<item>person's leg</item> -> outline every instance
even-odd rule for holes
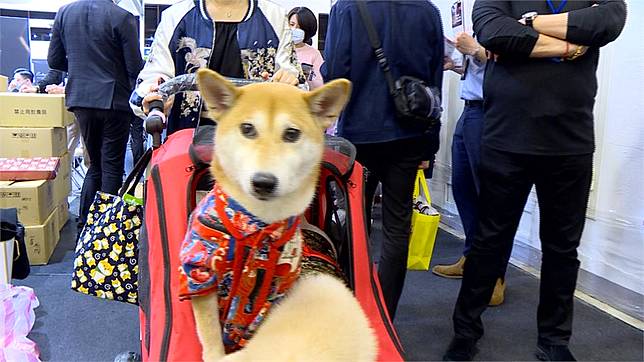
[[[465,242],[462,256],[456,263],[449,265],[438,265],[431,269],[433,273],[443,277],[452,278],[462,278],[465,257],[469,252],[478,221],[478,200],[479,190],[478,169],[480,162],[480,156],[481,136],[483,120],[483,110],[481,106],[465,106],[463,113],[457,123],[452,142],[452,192],[463,227],[465,236]]]
[[[101,191],[116,195],[122,185],[124,168],[125,155],[129,133],[131,114],[119,111],[103,111],[104,130],[101,153],[102,157],[102,184]],[[92,165],[94,161],[92,157]]]
[[[371,231],[372,209],[376,190],[380,181],[380,170],[382,166],[380,158],[380,152],[378,144],[356,144],[356,160],[367,169],[367,177],[365,187],[365,211],[367,215],[367,233],[370,235]]]
[[[456,127],[453,139],[452,148],[452,189],[455,203],[464,228],[465,237],[465,243],[463,255],[467,255],[471,246],[473,235],[476,229],[478,218],[478,200],[477,183],[475,182],[468,152],[469,145],[465,137],[464,130],[465,126],[464,122],[468,116],[465,111]]]
[[[143,126],[143,120],[135,115],[131,116],[130,131],[130,146],[132,154],[133,159],[133,163],[136,164],[143,154],[145,146],[144,145],[146,135]]]
[[[87,219],[87,214],[96,194],[102,187],[102,177],[101,179],[102,169],[101,154],[103,135],[103,123],[98,114],[99,110],[83,108],[78,108],[73,111],[80,126],[82,137],[84,141],[86,149],[92,161],[85,176],[81,192],[79,212],[79,227],[83,226]]]
[[[464,122],[468,115],[466,107],[456,125],[452,141],[452,191],[454,199],[464,231],[465,237],[463,252],[455,263],[451,264],[437,265],[432,268],[432,272],[439,276],[447,278],[462,278],[465,258],[470,248],[477,221],[478,207],[477,209],[478,195],[476,185],[473,178],[472,169],[470,165],[467,147],[464,135]]]
[[[482,146],[480,172],[481,191],[479,201],[479,221],[470,252],[465,263],[463,280],[453,315],[455,338],[476,341],[483,335],[483,327],[481,317],[489,302],[497,279],[507,267],[507,257],[512,247],[515,234],[528,196],[532,185],[532,180],[530,160],[527,156],[494,150]],[[445,357],[454,358],[453,354],[458,352],[450,348]]]
[[[480,158],[483,126],[484,122],[484,110],[482,104],[466,107],[467,116],[464,121],[463,130],[463,137],[473,182],[476,195],[475,199],[476,203],[471,211],[473,219],[478,220],[478,196],[480,192],[480,183],[479,176]],[[506,281],[505,283],[505,270],[499,275],[494,288],[493,294],[489,302],[489,306],[496,306],[500,305],[504,302]],[[465,243],[464,256],[468,254],[472,243],[467,237]],[[475,232],[471,231],[472,237]]]
[[[587,155],[542,157],[536,183],[540,212],[540,237],[542,245],[542,257],[540,295],[538,315],[539,344],[567,346],[572,332],[573,308],[573,296],[576,284],[579,262],[577,258],[577,251],[584,226],[592,174],[592,154]]]
[[[80,126],[77,119],[73,119],[75,121],[66,128],[67,133],[68,147],[68,152],[72,158],[73,157],[76,149],[80,142],[81,137],[81,133]]]
[[[411,227],[412,204],[414,183],[419,164],[422,160],[422,148],[427,146],[422,139],[411,139],[388,143],[385,149],[392,157],[379,161],[383,163],[381,178],[383,191],[382,208],[383,230],[383,243],[378,268],[378,274],[390,318],[394,319],[399,299],[402,292],[406,275],[410,231]]]

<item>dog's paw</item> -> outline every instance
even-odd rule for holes
[[[245,361],[252,362],[245,358],[245,352],[244,354],[242,350],[236,352],[228,354],[219,359],[218,362],[247,362]]]
[[[223,359],[227,356],[222,352],[224,351],[219,351],[215,349],[212,349],[208,348],[207,350],[205,347],[202,353],[202,358],[204,362],[214,362],[223,361]]]

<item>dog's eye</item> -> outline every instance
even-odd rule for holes
[[[285,142],[293,143],[298,141],[300,137],[301,133],[301,131],[297,129],[293,128],[289,128],[284,131],[283,137],[282,137]]]
[[[257,131],[255,127],[252,124],[248,123],[242,123],[240,126],[240,130],[243,136],[250,139],[255,138],[257,135]]]

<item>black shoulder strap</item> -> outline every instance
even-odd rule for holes
[[[395,82],[391,73],[387,59],[369,13],[364,0],[358,0],[356,2],[362,19],[367,31],[370,42],[376,56],[378,63],[384,74],[391,95],[396,95],[396,89]]]

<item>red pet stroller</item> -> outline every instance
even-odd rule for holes
[[[151,174],[147,181],[145,195],[145,220],[140,239],[139,264],[139,290],[142,357],[144,361],[187,360],[201,360],[201,350],[190,303],[180,301],[178,297],[179,273],[180,264],[179,257],[180,246],[186,231],[189,216],[196,204],[197,190],[210,190],[212,184],[208,168],[211,156],[214,126],[203,126],[198,128],[179,131],[167,138],[166,142],[154,151],[151,163]],[[366,229],[366,217],[364,207],[364,169],[355,159],[355,148],[345,139],[332,137],[327,139],[317,196],[307,213],[307,219],[313,224],[326,232],[334,242],[340,266],[376,333],[379,346],[378,361],[403,361],[403,352],[399,339],[387,313],[369,248]]]

